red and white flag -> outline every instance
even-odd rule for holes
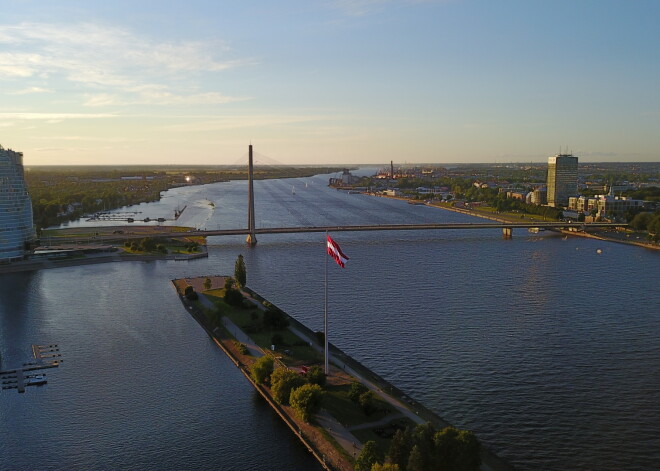
[[[349,258],[343,253],[339,245],[328,235],[327,238],[327,251],[328,255],[332,256],[338,265],[344,268],[346,262]]]

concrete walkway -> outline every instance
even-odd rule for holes
[[[327,431],[339,444],[349,454],[355,458],[359,455],[363,446],[361,442],[347,429],[325,410],[321,410],[315,417],[317,423]]]
[[[238,341],[246,346],[253,357],[258,358],[264,355],[263,350],[246,334],[228,318],[222,315],[221,320],[224,326],[234,337]],[[215,306],[211,300],[203,294],[198,293],[200,303],[207,309],[215,309]]]

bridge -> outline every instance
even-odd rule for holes
[[[491,223],[419,224],[391,224],[369,225],[336,226],[298,227],[268,228],[256,228],[255,221],[253,179],[253,149],[250,143],[248,157],[248,229],[192,231],[191,235],[215,236],[228,235],[247,235],[246,241],[249,247],[254,247],[257,242],[257,234],[313,233],[324,232],[375,231],[390,230],[430,230],[453,229],[502,229],[504,238],[511,238],[513,229],[518,228],[560,229],[583,230],[590,228],[626,227],[626,224],[601,223],[577,224],[562,222],[553,222],[507,223],[503,222]]]
[[[407,224],[353,225],[329,226],[287,227],[256,228],[205,230],[192,230],[184,233],[180,232],[161,232],[157,235],[170,237],[183,236],[220,236],[243,235],[251,236],[252,240],[256,240],[256,235],[267,234],[338,232],[376,231],[425,230],[487,229],[500,229],[505,230],[537,228],[542,229],[571,229],[584,231],[590,228],[608,228],[625,226],[628,224],[614,223],[590,223],[544,222],[529,222],[527,223],[441,223]]]
[[[411,224],[348,225],[296,227],[283,227],[257,228],[255,222],[253,178],[253,151],[251,143],[249,149],[248,172],[248,227],[240,229],[192,230],[186,232],[165,230],[166,226],[152,236],[162,237],[203,236],[228,236],[247,235],[246,242],[251,248],[257,244],[257,235],[272,234],[375,231],[429,230],[501,229],[504,238],[511,238],[514,229],[528,229],[533,228],[555,230],[567,229],[574,231],[585,231],[592,229],[622,227],[627,227],[627,224],[617,223],[583,223],[561,222],[536,222],[532,221],[521,223],[506,222],[493,217],[494,223],[435,223]],[[98,235],[91,238],[97,241],[101,240],[132,239],[145,238],[145,233],[127,233],[120,236],[114,235]],[[90,237],[70,237],[69,240],[89,241]],[[468,211],[455,209],[456,211],[469,215],[473,215]]]

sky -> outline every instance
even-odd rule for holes
[[[23,152],[25,165],[67,165],[186,164],[231,165],[245,162],[250,141],[264,162],[284,164],[347,164],[511,162],[541,162],[566,149],[584,161],[660,161],[660,1],[654,0],[199,0],[60,0],[54,1],[0,0],[0,145]]]

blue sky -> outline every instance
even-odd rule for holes
[[[259,153],[284,164],[456,162],[541,162],[567,146],[583,161],[659,161],[660,153],[660,2],[653,0],[483,0],[164,1],[36,1],[0,0],[0,145],[25,152],[25,165],[62,164],[232,164],[243,161],[250,140]]]

